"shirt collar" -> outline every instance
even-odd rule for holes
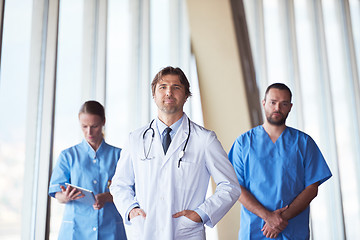
[[[170,133],[171,139],[175,135],[181,124],[184,118],[184,114],[185,115],[184,113],[181,118],[169,127],[173,130]],[[156,123],[157,129],[159,133],[161,139],[162,139],[164,132],[164,131],[168,126],[165,124],[157,117],[156,119]]]
[[[102,141],[98,149],[97,150],[97,151],[94,150],[88,142],[84,139],[83,138],[82,145],[86,150],[89,156],[89,157],[94,158],[96,158],[96,155],[101,153],[105,147],[102,145],[106,145],[103,143],[105,143],[104,138]]]

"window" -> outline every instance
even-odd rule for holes
[[[2,190],[0,194],[0,239],[19,239],[21,235],[22,207],[24,183],[25,149],[26,149],[26,117],[28,109],[27,103],[28,83],[28,71],[29,65],[31,16],[32,2],[28,0],[17,0],[15,1],[7,1],[5,5],[1,62],[0,89],[0,106],[2,113],[2,118],[0,126],[0,167],[1,181],[0,186]]]

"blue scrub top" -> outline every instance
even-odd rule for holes
[[[311,137],[304,133],[293,128],[287,127],[274,144],[262,125],[254,128],[237,138],[229,153],[229,159],[233,165],[239,181],[240,185],[244,187],[265,207],[271,211],[287,206],[308,186],[316,182],[323,183],[332,176],[323,156],[316,144]],[[239,239],[266,239],[261,230],[265,222],[260,218],[242,206],[241,209],[241,219],[239,235]],[[309,207],[295,217],[289,220],[289,223],[285,230],[279,235],[277,239],[309,239]]]
[[[51,177],[49,189],[49,195],[55,198],[55,193],[61,191],[60,185],[65,186],[65,183],[70,183],[93,191],[95,195],[100,193],[109,192],[109,184],[115,172],[117,162],[120,156],[121,149],[107,144],[104,139],[96,153],[85,139],[81,143],[69,148],[61,152]],[[70,239],[88,240],[97,239],[126,239],[122,218],[116,209],[113,203],[106,203],[102,209],[98,210],[94,210],[92,205],[88,205],[75,201],[71,201],[66,204],[62,223],[59,235],[59,239],[69,240]]]

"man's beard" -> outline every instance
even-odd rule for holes
[[[178,112],[179,108],[176,106],[164,106],[164,105],[159,108],[164,112],[168,114],[172,114]]]
[[[158,105],[158,108],[163,112],[168,113],[166,114],[171,114],[175,113],[179,111],[179,106],[176,104],[173,105],[169,104],[162,103]]]
[[[267,120],[271,125],[280,126],[284,125],[286,121],[287,117],[287,115],[285,116],[283,116],[283,114],[279,112],[275,112],[271,114],[267,116],[266,115]],[[275,113],[277,113],[282,115],[282,118],[278,120],[274,120],[272,117],[272,115]]]

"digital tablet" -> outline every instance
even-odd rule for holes
[[[66,183],[64,183],[68,186],[70,186],[79,190],[85,196],[76,200],[75,201],[90,205],[93,205],[95,202],[95,197],[93,192],[89,190],[72,184]]]

